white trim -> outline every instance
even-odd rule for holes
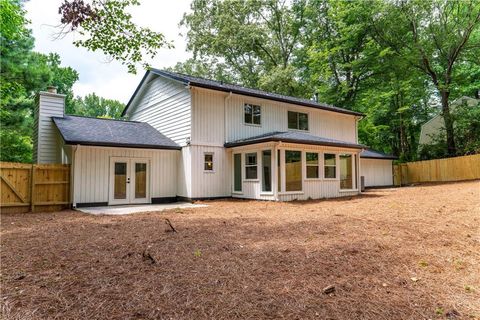
[[[206,152],[203,152],[203,172],[209,174],[215,173],[216,164],[215,163],[215,152],[208,151],[204,151]],[[205,156],[207,155],[211,155],[212,157],[212,170],[209,170],[205,169],[205,163],[206,165]]]
[[[151,203],[150,191],[151,187],[151,158],[137,157],[119,157],[115,156],[110,158],[109,165],[109,176],[108,195],[109,193],[108,204],[111,205],[125,204],[144,203]],[[126,195],[125,199],[115,199],[114,196],[114,164],[118,162],[126,163],[126,179],[127,177]],[[147,169],[146,178],[146,198],[135,198],[135,163],[146,163],[146,171]]]
[[[289,108],[287,108],[287,118],[286,116],[287,122],[287,126],[286,126],[288,131],[304,132],[308,132],[309,134],[311,126],[310,125],[310,111],[296,111],[292,110]],[[308,129],[307,130],[299,129],[293,129],[288,127],[288,112],[293,112],[298,114],[302,113],[307,115],[307,125]],[[298,115],[297,118],[297,124],[299,125]]]
[[[243,181],[246,182],[250,181],[252,182],[259,181],[259,171],[258,167],[259,167],[258,151],[254,151],[256,152],[247,152],[243,153],[243,156],[245,159],[243,163],[243,166],[245,174],[243,177]],[[257,168],[256,175],[258,177],[251,179],[246,177],[247,166],[248,167],[255,167]],[[247,161],[246,160],[247,154],[256,154],[256,164],[254,165],[247,165]]]
[[[258,104],[247,102],[245,100],[243,101],[242,110],[243,118],[242,120],[244,125],[256,127],[262,127],[263,121],[262,119],[263,115],[263,106],[260,104]],[[257,124],[253,123],[253,108],[252,111],[252,123],[249,123],[245,122],[245,105],[248,105],[246,104],[253,106],[258,106],[260,109],[260,124]]]

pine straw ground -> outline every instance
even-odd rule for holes
[[[206,202],[210,207],[116,217],[106,216],[92,216],[71,211],[52,213],[2,215],[1,281],[2,285],[1,302],[3,319],[276,319],[435,319],[439,318],[471,319],[480,317],[480,181],[370,191],[360,197],[332,200],[284,203],[227,200]],[[165,217],[177,228],[178,233],[166,232]],[[322,294],[322,288],[334,284],[336,291],[331,294]]]

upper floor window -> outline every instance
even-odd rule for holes
[[[249,104],[245,104],[244,107],[244,120],[245,124],[261,125],[261,107],[257,105]]]
[[[288,111],[288,128],[290,129],[303,130],[308,131],[308,114],[306,113],[302,113],[298,112]]]

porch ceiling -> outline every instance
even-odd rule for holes
[[[353,143],[311,135],[306,133],[294,131],[290,131],[288,132],[274,132],[239,140],[228,142],[224,144],[224,147],[229,148],[250,145],[255,144],[275,141],[309,145],[313,145],[328,146],[348,148],[357,149],[364,149],[368,147],[360,144]]]

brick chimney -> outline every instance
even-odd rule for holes
[[[49,86],[46,91],[39,92],[34,112],[33,154],[33,159],[34,163],[62,163],[62,155],[61,151],[62,147],[62,140],[57,129],[52,121],[52,117],[64,117],[65,95],[57,93],[57,87]]]

